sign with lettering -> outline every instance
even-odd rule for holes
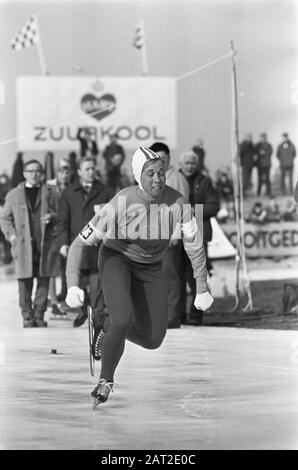
[[[166,77],[57,77],[21,76],[16,79],[18,150],[24,151],[33,150],[78,150],[79,146],[77,135],[79,127],[87,127],[96,139],[100,149],[107,145],[109,133],[117,131],[119,138],[119,143],[128,148],[134,149],[138,147],[151,145],[153,141],[165,141],[172,148],[176,148],[176,82],[174,78]]]
[[[245,233],[244,238],[247,256],[252,258],[263,257],[298,256],[298,222],[283,222],[281,223],[271,223],[259,224],[245,223]],[[221,226],[231,243],[236,247],[236,226],[233,224],[222,224]]]

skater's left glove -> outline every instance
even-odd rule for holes
[[[73,286],[68,289],[67,294],[65,301],[68,306],[72,308],[77,308],[82,306],[84,302],[85,294],[83,290],[76,286]]]
[[[196,294],[194,305],[198,310],[206,311],[212,304],[214,300],[213,298],[207,290],[206,292],[205,292],[201,294]]]

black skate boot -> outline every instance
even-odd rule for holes
[[[109,395],[112,390],[113,392],[113,382],[110,382],[105,379],[100,379],[98,384],[95,388],[91,393],[91,396],[94,397],[93,409],[95,409],[99,404],[104,403],[108,400]]]
[[[92,351],[92,355],[94,359],[95,360],[99,361],[101,359],[102,353],[102,347],[104,338],[106,334],[103,329],[98,329],[100,330],[95,331],[91,349]]]

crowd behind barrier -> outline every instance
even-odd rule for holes
[[[109,144],[100,153],[96,140],[86,127],[78,130],[77,136],[80,146],[79,154],[73,151],[58,160],[50,150],[46,153],[42,167],[39,184],[53,187],[57,198],[57,223],[54,231],[58,233],[58,242],[57,257],[59,264],[61,283],[61,292],[57,295],[54,273],[46,273],[52,278],[49,284],[49,295],[53,314],[64,314],[63,305],[66,294],[65,263],[67,252],[66,247],[89,220],[92,214],[84,209],[79,216],[74,213],[79,208],[86,207],[90,198],[90,207],[97,203],[94,198],[97,190],[101,204],[102,191],[108,187],[110,192],[104,202],[122,189],[136,183],[127,173],[123,164],[126,158],[126,151],[120,143],[116,133],[111,133]],[[257,248],[262,245],[264,256],[274,253],[269,248],[283,247],[283,255],[292,254],[287,248],[297,245],[296,231],[287,226],[286,233],[279,234],[279,222],[294,223],[298,221],[298,211],[294,196],[293,168],[296,150],[287,133],[282,133],[282,140],[276,150],[276,157],[279,162],[279,169],[272,178],[272,165],[273,147],[268,141],[266,133],[261,133],[259,142],[253,143],[251,134],[247,134],[240,145],[240,159],[242,175],[244,202],[244,218],[246,226],[246,248]],[[154,143],[151,148],[165,159],[166,165],[167,184],[175,188],[189,199],[192,206],[198,203],[203,204],[204,218],[204,245],[209,275],[212,275],[212,264],[208,257],[208,243],[212,237],[210,218],[215,216],[231,242],[235,244],[235,217],[233,179],[230,168],[218,170],[213,182],[208,171],[208,157],[201,137],[189,151],[183,153],[176,168],[170,161],[170,149],[163,143]],[[180,243],[171,245],[165,256],[164,275],[168,282],[169,327],[179,327],[181,323],[201,324],[202,319],[196,310],[186,313],[186,289],[188,284],[191,291],[191,295],[195,297],[195,287],[192,270]],[[11,176],[4,173],[0,176],[0,220],[3,213],[7,197],[12,190],[28,183],[24,169],[23,154],[18,151]],[[0,230],[0,264],[12,263],[11,240]],[[86,181],[82,164],[85,160],[89,162],[94,161],[93,175],[89,183],[92,188],[90,197],[84,185]],[[67,242],[62,242],[63,234],[71,233],[71,223],[75,218],[78,222],[75,230]],[[86,311],[82,311],[77,318],[79,327],[86,319]],[[105,315],[102,304],[99,308],[100,326]],[[266,231],[254,228],[271,224],[271,228]],[[253,185],[252,178],[255,168],[257,173],[257,183]],[[79,193],[82,197],[73,207],[73,202]],[[89,275],[85,288],[93,285]],[[255,256],[260,256],[258,250],[252,250]],[[93,303],[95,314],[97,298]],[[52,215],[52,224],[56,216]]]

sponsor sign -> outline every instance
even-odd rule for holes
[[[109,142],[108,136],[112,132],[117,131],[119,136],[119,143],[128,148],[151,145],[153,141],[166,141],[172,148],[176,148],[176,82],[174,78],[163,77],[88,77],[51,77],[21,76],[16,79],[18,150],[24,151],[33,150],[79,150],[77,135],[79,127],[87,127],[96,138],[100,150]]]
[[[298,222],[283,222],[281,223],[256,224],[246,223],[245,226],[245,233],[244,238],[247,256],[252,258],[263,257],[273,257],[294,256],[298,256]],[[221,226],[231,243],[236,247],[236,225],[223,224]]]

